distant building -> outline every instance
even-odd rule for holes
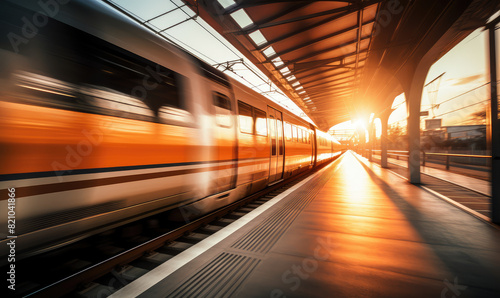
[[[473,150],[486,150],[486,125],[458,125],[456,126],[442,126],[438,128],[427,129],[422,132],[421,143],[423,150]]]
[[[459,125],[457,126],[442,126],[438,128],[428,129],[424,130],[422,135],[425,136],[439,137],[443,140],[465,140],[483,136],[485,135],[486,125]]]
[[[445,130],[446,140],[466,140],[475,138],[480,137],[485,135],[486,125],[462,125],[458,126],[442,126]]]

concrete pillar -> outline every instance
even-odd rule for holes
[[[361,128],[358,130],[359,138],[359,142],[358,147],[360,150],[359,154],[364,157],[366,156],[366,152],[365,151],[366,147],[366,143],[365,130]]]
[[[391,108],[389,111],[380,115],[379,116],[379,117],[381,121],[381,167],[383,168],[387,168],[388,166],[387,158],[388,140],[388,120],[393,110]]]
[[[498,118],[498,103],[497,80],[497,68],[496,45],[495,28],[497,23],[490,24],[489,30],[489,53],[490,61],[489,62],[491,102],[490,100],[491,136],[491,151],[492,159],[491,166],[492,206],[492,222],[500,224],[500,121]]]
[[[408,115],[407,122],[408,144],[409,157],[408,160],[408,178],[411,184],[420,184],[421,180],[420,173],[420,112],[421,98],[428,67],[422,67],[414,73],[410,89],[405,91]]]
[[[368,158],[371,163],[373,160],[373,151],[375,144],[374,124],[373,122],[369,123],[368,133],[369,137],[368,152]]]

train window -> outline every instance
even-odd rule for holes
[[[211,66],[205,62],[199,59],[194,56],[192,56],[193,59],[198,62],[199,65],[204,76],[212,81],[221,85],[227,88],[231,88],[231,86],[226,75],[221,71]]]
[[[53,19],[38,29],[37,36],[28,43],[19,44],[16,48],[8,49],[19,53],[29,66],[19,72],[15,78],[21,92],[29,94],[31,104],[41,105],[90,113],[102,114],[125,118],[148,121],[192,120],[186,108],[182,92],[186,78],[171,70],[92,35]],[[22,11],[20,7],[9,9],[11,15],[6,22],[14,24],[22,17],[30,17],[37,12]]]
[[[213,96],[213,103],[215,108],[215,112],[216,120],[217,125],[225,127],[231,127],[231,103],[230,99],[226,96],[220,93],[214,91]]]
[[[93,62],[92,69],[87,70],[90,75],[80,79],[82,86],[81,90],[87,101],[98,107],[108,109],[107,113],[117,116],[129,118],[129,113],[150,116],[150,121],[154,121],[156,116],[161,123],[173,121],[179,122],[192,122],[191,114],[185,111],[185,105],[181,95],[181,82],[184,78],[176,73],[159,65],[119,49],[111,45],[101,46],[99,41],[94,44],[88,43],[88,52]],[[124,113],[114,115],[113,110],[117,110]],[[79,68],[75,64],[75,70]]]
[[[292,125],[292,133],[293,141],[297,142],[298,139],[297,138],[298,134],[297,136],[297,127],[294,125]]]
[[[190,123],[194,123],[194,119],[191,113],[185,110],[167,106],[163,106],[158,110],[158,115],[160,122],[165,123],[171,122],[173,121],[179,123],[179,122]]]
[[[291,124],[290,124],[286,122],[284,122],[284,130],[286,141],[291,141],[292,139],[292,128]]]
[[[247,133],[252,134],[253,132],[254,123],[252,115],[252,108],[251,106],[240,101],[238,101],[238,107],[240,131],[244,133]]]
[[[302,142],[302,130],[299,126],[298,131],[298,141],[299,143]]]
[[[255,129],[257,135],[263,136],[267,136],[267,116],[265,112],[259,109],[255,108],[254,109]]]
[[[111,111],[116,111],[120,113],[115,115],[133,114],[154,117],[153,111],[143,102],[135,98],[112,89],[104,89],[102,86],[89,85],[81,87],[81,93],[92,98],[93,105],[97,107]]]

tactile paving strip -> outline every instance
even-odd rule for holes
[[[255,258],[234,254],[226,253],[222,253],[210,262],[207,265],[167,296],[172,297],[231,297],[241,284],[258,264],[260,260]]]
[[[294,220],[307,205],[315,198],[317,194],[332,176],[335,171],[329,170],[319,177],[311,181],[288,196],[288,202],[281,208],[274,212],[260,224],[237,240],[231,247],[235,249],[264,254],[268,252],[271,248],[285,232]]]

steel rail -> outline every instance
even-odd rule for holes
[[[143,256],[148,253],[157,249],[172,241],[221,218],[259,198],[264,196],[290,183],[298,180],[321,169],[343,154],[338,154],[329,161],[322,164],[316,167],[305,171],[296,176],[292,177],[270,186],[256,193],[231,204],[193,221],[184,226],[175,229],[135,247],[127,250],[106,260],[93,265],[67,277],[35,291],[23,297],[58,297],[68,294],[89,283],[109,273],[117,266],[123,266]]]

